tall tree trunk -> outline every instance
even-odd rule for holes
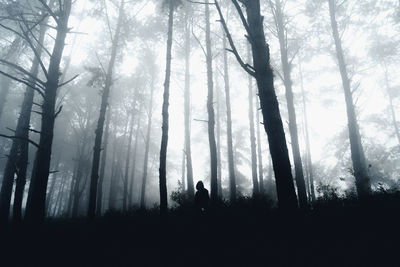
[[[134,125],[134,115],[132,112],[131,116],[130,127],[128,139],[128,143],[126,159],[125,168],[125,174],[123,182],[123,211],[125,211],[127,210],[128,198],[128,190],[129,174],[130,160],[132,141]]]
[[[108,105],[108,100],[113,80],[113,72],[117,54],[119,45],[120,34],[122,26],[123,18],[124,4],[123,0],[120,3],[118,19],[117,26],[114,36],[112,44],[110,61],[108,67],[102,98],[99,117],[97,126],[96,131],[95,142],[93,150],[93,157],[91,174],[90,185],[89,201],[88,210],[88,216],[89,220],[93,219],[95,216],[96,207],[97,191],[99,175],[99,168],[101,149],[102,138],[105,119],[107,109]]]
[[[217,145],[217,168],[218,188],[218,194],[221,199],[223,197],[222,186],[222,174],[221,153],[221,103],[220,88],[218,83],[218,79],[216,79],[216,94],[217,116],[216,122],[217,134],[217,141],[216,139]]]
[[[369,195],[371,192],[370,178],[368,177],[366,161],[360,135],[358,123],[353,100],[353,96],[351,91],[350,80],[349,80],[341,42],[339,35],[336,17],[336,0],[329,0],[329,9],[332,32],[335,43],[337,57],[344,91],[348,123],[349,135],[352,161],[358,196],[363,197]]]
[[[227,48],[226,39],[224,36],[223,41],[223,56],[224,78],[226,102],[227,124],[226,122],[227,130],[227,139],[228,161],[229,178],[230,192],[230,201],[231,203],[235,202],[236,198],[236,180],[234,162],[233,147],[232,126],[230,95],[229,71],[228,65],[228,61]]]
[[[107,160],[108,144],[109,134],[110,128],[110,124],[111,110],[109,110],[108,114],[107,112],[106,124],[104,132],[103,148],[103,152],[101,156],[101,162],[99,179],[98,184],[98,189],[96,203],[96,213],[99,217],[100,216],[102,212],[103,196],[103,184],[105,173],[105,168],[107,163],[106,158]]]
[[[112,164],[111,172],[110,177],[109,199],[108,203],[108,207],[111,211],[112,210],[116,208],[116,203],[117,179],[117,175],[116,175],[118,167],[118,161],[116,155],[117,150],[119,150],[117,143],[117,138],[115,135],[114,146],[113,144]]]
[[[170,0],[169,3],[168,35],[167,41],[166,64],[166,73],[165,77],[163,98],[162,115],[162,133],[160,155],[159,178],[160,202],[160,211],[163,216],[167,213],[168,203],[167,187],[166,174],[166,168],[167,146],[168,142],[169,116],[168,110],[169,102],[170,79],[171,73],[171,58],[172,50],[173,30],[174,2]],[[142,200],[145,191],[142,190]],[[149,140],[146,141],[148,144]],[[145,185],[143,181],[143,186]]]
[[[307,112],[306,97],[304,89],[303,76],[301,66],[299,63],[301,88],[302,95],[302,99],[304,114],[304,119],[305,137],[306,141],[307,163],[308,169],[309,183],[309,187],[311,199],[312,202],[315,202],[316,198],[315,196],[314,179],[314,174],[313,170],[311,153],[310,142],[308,124],[308,117]]]
[[[150,146],[151,131],[152,123],[153,102],[154,84],[154,78],[153,76],[151,83],[151,93],[149,103],[148,115],[147,130],[145,145],[144,163],[143,170],[142,184],[141,191],[140,206],[143,210],[146,206],[146,190],[148,171],[149,150]]]
[[[253,91],[253,85],[252,81],[253,77],[249,75],[248,76],[248,105],[249,105],[248,109],[249,123],[250,136],[251,158],[252,179],[253,181],[253,196],[259,194],[260,191],[259,188],[257,173],[257,158],[255,133],[254,124],[254,118]],[[250,47],[248,44],[248,54],[249,62],[251,62],[251,56]]]
[[[259,115],[260,113],[258,109],[259,109],[259,101],[257,98],[257,104],[258,102],[256,113],[256,122],[257,138],[258,144],[257,144],[258,164],[258,173],[259,181],[260,193],[263,194],[265,193],[264,182],[263,167],[262,148],[261,136],[260,129],[260,117]]]
[[[14,177],[17,174],[16,189],[14,196],[13,217],[15,222],[21,221],[21,213],[22,199],[26,180],[27,164],[28,166],[29,143],[28,143],[31,112],[34,96],[34,90],[27,86],[25,90],[24,98],[21,108],[20,115],[18,119],[15,135],[21,137],[21,139],[13,139],[10,151],[7,160],[3,176],[3,181],[0,194],[0,220],[2,223],[8,220]],[[34,56],[30,72],[33,77],[37,77],[39,70],[39,60]],[[45,26],[41,26],[38,41],[42,44],[44,40],[45,33],[48,28]],[[37,51],[39,57],[42,52],[42,48],[38,44]],[[0,96],[1,101],[5,101],[5,96]],[[2,81],[6,79],[6,82],[10,83],[9,79],[4,77]],[[16,41],[14,40],[12,48],[17,49],[14,44]],[[4,105],[0,103],[0,110]],[[6,86],[2,88],[5,90]]]
[[[296,115],[294,101],[291,77],[291,68],[288,57],[286,29],[284,25],[283,17],[283,13],[280,0],[275,0],[275,11],[276,25],[280,47],[281,59],[282,66],[283,72],[283,80],[285,87],[285,94],[287,103],[289,122],[289,130],[291,138],[291,144],[292,150],[295,169],[295,177],[297,188],[299,203],[301,208],[307,207],[307,196],[304,178],[302,162],[300,151],[298,135]]]
[[[260,0],[252,0],[243,2],[246,8],[247,17],[246,26],[246,30],[251,41],[252,52],[254,65],[254,76],[257,82],[260,101],[264,122],[264,128],[268,136],[269,146],[274,168],[279,206],[284,210],[292,210],[297,208],[297,199],[292,176],[290,163],[286,141],[282,120],[280,115],[279,104],[277,100],[273,80],[273,72],[270,63],[270,55],[269,46],[266,42],[264,33],[263,22],[263,18],[260,12]],[[217,7],[222,21],[223,16],[217,3]],[[239,3],[233,0],[236,8],[240,9]],[[224,31],[228,32],[227,27]]]
[[[81,183],[83,175],[83,167],[84,169],[83,163],[85,160],[83,155],[84,151],[84,148],[79,148],[80,152],[79,153],[78,162],[78,166],[76,170],[75,181],[74,183],[73,194],[72,213],[72,217],[76,217],[78,215],[78,211],[80,200]]]
[[[189,198],[192,199],[194,198],[194,193],[193,172],[191,150],[191,132],[190,134],[191,126],[190,122],[191,114],[190,91],[190,62],[191,40],[191,26],[190,17],[192,13],[190,5],[187,5],[187,9],[185,15],[185,80],[184,103],[184,110],[185,132],[185,153],[186,157],[187,187],[187,193]]]
[[[131,181],[129,192],[130,200],[130,204],[132,207],[133,203],[133,191],[134,187],[133,187],[136,175],[135,177],[135,175],[137,158],[137,150],[139,138],[139,135],[141,123],[142,104],[140,102],[139,106],[140,104],[138,115],[138,120],[136,128],[135,136],[135,140],[133,152],[133,161],[132,166],[130,182]]]
[[[206,54],[207,74],[208,96],[207,100],[208,122],[208,134],[210,150],[211,179],[211,202],[216,202],[218,198],[218,188],[217,165],[217,152],[215,136],[214,128],[215,126],[215,117],[213,103],[213,71],[212,60],[211,41],[210,18],[209,0],[205,0],[205,13],[206,35]]]
[[[45,204],[47,184],[48,180],[51,156],[53,138],[54,124],[56,116],[55,109],[57,94],[57,90],[59,86],[60,63],[62,58],[67,32],[69,31],[68,24],[71,8],[71,0],[65,0],[63,3],[63,8],[58,17],[57,28],[57,32],[55,40],[54,47],[49,64],[47,81],[45,86],[44,99],[42,106],[42,114],[40,135],[39,148],[36,155],[36,166],[31,180],[27,202],[25,217],[29,222],[36,223],[42,222],[45,216]]]

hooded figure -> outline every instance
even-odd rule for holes
[[[204,188],[204,185],[202,181],[199,181],[196,185],[195,201],[195,207],[198,211],[203,212],[206,210],[207,210],[209,203],[209,195],[208,190]]]

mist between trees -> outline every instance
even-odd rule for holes
[[[386,0],[344,1],[245,0],[239,1],[140,0],[134,1],[112,0],[55,0],[15,1],[0,0],[0,181],[0,221],[41,223],[47,218],[99,217],[108,211],[157,208],[166,217],[169,208],[192,204],[196,183],[202,180],[210,193],[210,205],[233,204],[243,197],[269,199],[282,211],[311,210],[317,201],[334,193],[339,196],[353,195],[362,200],[378,191],[398,188],[400,174],[399,91],[398,65],[399,37],[399,2]]]

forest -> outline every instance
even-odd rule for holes
[[[400,81],[398,74],[400,43],[400,0],[24,0],[0,0],[0,266],[400,266],[398,255],[400,235]]]

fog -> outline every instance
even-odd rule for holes
[[[38,198],[46,197],[46,217],[87,216],[92,182],[102,189],[98,216],[110,209],[124,210],[133,207],[152,207],[160,204],[159,175],[162,116],[168,25],[168,1],[137,0],[133,1],[91,1],[80,0],[72,3],[64,49],[61,56],[60,71],[54,109],[56,115],[48,176],[43,179],[47,193]],[[328,187],[342,194],[357,191],[349,139],[348,117],[336,45],[332,33],[332,21],[328,1],[260,1],[266,41],[269,45],[275,87],[294,179],[296,175],[285,87],[290,83],[293,97],[300,162],[303,171],[308,201],[312,201],[311,190],[320,198]],[[193,175],[192,188],[200,179],[211,192],[212,172],[210,168],[209,117],[207,103],[209,87],[206,58],[211,58],[213,90],[212,107],[215,113],[215,125],[213,131],[216,136],[219,197],[228,200],[232,191],[230,182],[226,92],[223,40],[226,34],[214,4],[210,4],[210,41],[208,45],[204,4],[183,0],[174,9],[171,70],[169,88],[169,122],[166,164],[166,184],[169,207],[179,205],[169,197],[172,192],[188,191],[187,168],[187,148],[185,144],[185,86],[190,86],[189,126]],[[348,1],[331,1],[335,16],[354,108],[362,147],[366,162],[365,167],[372,191],[393,188],[398,185],[400,156],[399,145],[399,79],[397,74],[399,41],[398,4],[393,1]],[[22,207],[23,214],[35,174],[34,165],[37,147],[31,144],[43,145],[43,98],[37,91],[44,93],[47,89],[56,36],[60,30],[56,18],[61,15],[48,12],[59,7],[58,1],[22,1],[1,1],[1,60],[0,126],[1,140],[0,179],[4,174],[12,144],[22,140],[15,137],[17,124],[25,92],[32,90],[26,83],[39,84],[42,88],[35,91],[29,133],[30,145]],[[249,48],[248,36],[237,11],[231,1],[220,1],[223,16],[235,47],[233,54],[227,40],[227,65],[229,73],[233,168],[236,178],[236,192],[238,196],[253,196],[255,183],[252,167],[261,164],[252,155],[249,118],[249,75],[238,63],[235,52],[247,63],[254,64]],[[250,78],[254,97],[252,106],[256,148],[261,147],[262,169],[255,172],[256,180],[263,176],[261,193],[276,202],[277,195],[267,135],[259,102],[257,80]],[[100,160],[93,170],[95,140],[102,100],[106,91],[108,105],[103,115]],[[41,47],[40,61],[47,74],[39,67],[38,77],[43,83],[31,79],[30,69]],[[285,49],[288,70],[283,70],[281,49]],[[10,196],[6,197],[12,208],[16,188],[15,182]],[[102,168],[101,183],[93,181],[93,171],[98,176]],[[185,48],[189,40],[190,46],[187,66],[185,59]],[[46,28],[43,44],[39,42],[39,34]],[[61,0],[63,13],[68,3]],[[15,180],[19,180],[17,167],[14,172]],[[278,25],[278,15],[282,15],[282,25]],[[295,188],[299,195],[299,185],[295,179]],[[280,30],[284,39],[279,40]],[[188,66],[191,72],[185,76]]]

